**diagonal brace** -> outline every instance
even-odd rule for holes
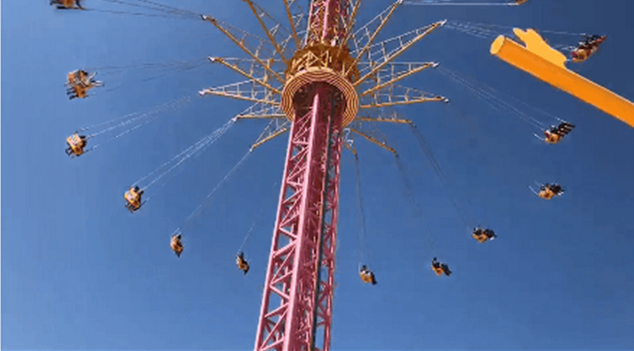
[[[408,33],[396,38],[388,39],[388,41],[395,40],[399,40],[400,44],[400,47],[394,51],[388,54],[381,63],[374,67],[371,71],[367,73],[353,84],[356,87],[362,83],[366,79],[374,75],[379,71],[385,66],[392,61],[397,57],[406,51],[416,43],[432,32],[432,31],[446,23],[446,20],[444,20],[422,28],[420,28],[411,32],[410,33],[416,33],[415,37],[403,44],[401,41],[401,37],[407,35]]]
[[[243,0],[248,4],[267,36],[273,45],[280,56],[280,57],[285,64],[289,64],[287,60],[283,54],[283,50],[279,46],[275,39],[274,39],[259,13],[258,14],[258,9],[263,12],[259,7],[259,5],[257,10],[255,5],[252,0]]]
[[[235,64],[231,63],[224,59],[219,57],[208,57],[208,60],[213,63],[219,63],[250,79],[255,82],[266,88],[279,95],[282,93],[277,89],[263,81],[255,77],[251,74],[243,70]]]
[[[351,131],[363,137],[369,141],[386,150],[396,155],[397,155],[397,153],[392,147],[388,146],[385,142],[381,142],[377,140],[373,137],[365,133],[354,128],[350,128]]]
[[[358,96],[361,97],[371,94],[376,91],[393,84],[399,81],[408,77],[424,70],[431,67],[434,68],[438,66],[438,63],[425,63],[421,64],[411,63],[407,63],[408,66],[406,70],[402,73],[384,83],[379,84],[365,91]]]
[[[222,32],[231,40],[244,51],[261,65],[265,69],[271,73],[276,79],[282,83],[285,83],[284,79],[280,75],[280,74],[271,69],[271,67],[263,62],[261,59],[244,45],[244,40],[238,40],[235,35],[228,30],[225,26],[229,28],[231,27],[227,25],[223,26],[214,18],[205,15],[201,15],[202,19],[210,22],[211,23]]]
[[[360,29],[358,30],[360,31],[364,30],[367,31],[369,26],[374,20],[379,19],[380,23],[368,40],[364,47],[358,53],[356,57],[348,70],[345,75],[347,76],[352,68],[356,66],[356,65],[364,54],[370,48],[376,37],[387,23],[398,6],[402,4],[404,0],[398,0],[392,4],[389,9],[385,10],[378,15],[371,21]]]

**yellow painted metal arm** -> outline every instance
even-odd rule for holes
[[[356,57],[348,70],[347,75],[352,68],[354,66],[358,63],[361,58],[365,53],[370,48],[376,37],[381,31],[387,23],[398,6],[402,4],[403,0],[397,0],[387,9],[382,12],[378,15],[370,22],[356,32],[363,31],[362,35],[364,35],[368,37],[367,41],[362,49],[358,52]],[[379,24],[372,34],[370,34],[369,27],[374,21],[378,20]]]
[[[286,119],[279,118],[271,121],[263,131],[258,138],[251,148],[251,152],[252,151],[263,144],[283,134],[289,130],[292,125],[290,121]]]
[[[358,121],[367,122],[381,122],[394,123],[405,124],[409,124],[413,123],[411,121],[407,119],[391,118],[384,118],[378,117],[374,118],[370,117],[358,117],[354,120]]]
[[[219,63],[250,79],[255,82],[277,94],[282,94],[279,90],[268,84],[264,81],[255,77],[251,74],[247,72],[242,69],[236,64],[230,62],[236,60],[229,60],[218,57],[208,57],[209,61],[213,63]]]
[[[283,0],[290,25],[292,33],[292,36],[296,45],[296,48],[299,49],[301,44],[300,45],[300,40],[298,36],[296,28],[291,10],[289,0],[284,0]],[[294,0],[290,0],[292,2],[296,1]]]
[[[442,26],[446,23],[446,19],[442,21],[438,22],[431,25],[408,32],[397,37],[389,39],[375,45],[381,48],[379,52],[382,52],[381,62],[376,65],[372,70],[357,80],[354,84],[355,87],[359,86],[364,80],[376,74],[385,66],[391,62],[397,57],[406,51],[416,43],[432,32],[437,28]],[[398,43],[398,47],[389,52],[385,52],[385,45],[390,42]],[[405,39],[410,38],[409,41]]]
[[[270,105],[279,106],[279,102],[272,99],[271,97],[273,93],[267,89],[261,88],[257,90],[252,81],[244,81],[223,86],[205,89],[199,92],[200,96],[209,95],[213,95],[226,97]]]
[[[350,143],[345,142],[343,143],[346,148],[351,151],[353,155],[357,156],[357,152],[355,147],[354,149],[353,147],[348,144]]]
[[[257,142],[252,145],[250,151],[252,151],[263,144],[283,134],[289,130],[289,128],[287,127],[283,127]]]
[[[366,103],[360,104],[360,109],[366,109],[388,107],[402,105],[415,104],[429,102],[443,102],[448,103],[450,100],[442,96],[437,96],[415,89],[394,84],[387,88],[386,88],[372,94],[372,100]]]
[[[406,67],[402,71],[398,72],[392,72],[390,79],[385,82],[376,84],[375,86],[365,91],[358,96],[362,97],[368,95],[383,88],[391,85],[399,81],[408,77],[424,70],[431,67],[436,67],[439,65],[436,63],[406,63],[401,65]],[[392,63],[393,67],[396,65]]]
[[[257,10],[256,7],[252,0],[243,0],[248,4],[267,36],[275,48],[283,62],[286,64],[288,63],[286,59],[283,54],[283,51],[278,44],[271,34],[269,29],[264,22],[261,15],[268,15],[258,6]],[[257,11],[260,10],[260,13]]]
[[[268,100],[250,96],[242,95],[230,92],[220,91],[215,91],[211,89],[206,89],[202,91],[201,90],[200,95],[213,95],[247,101],[266,104],[275,105],[279,105],[279,102]]]
[[[286,118],[286,114],[272,114],[262,115],[250,114],[247,114],[243,115],[239,115],[235,117],[236,120],[243,119],[271,119],[282,118]]]
[[[347,43],[350,38],[354,33],[354,25],[356,21],[356,16],[360,7],[362,0],[357,0],[354,5],[353,10],[350,16],[349,17],[347,24],[347,34],[343,41],[342,42],[341,47],[346,46]]]
[[[246,36],[250,34],[243,31],[238,30],[224,23],[222,23],[214,18],[207,16],[202,15],[202,19],[208,21],[211,23],[222,32],[238,46],[261,65],[265,69],[271,73],[276,79],[282,83],[285,82],[283,78],[268,65],[263,62],[257,55],[257,50],[254,54],[245,44],[245,38],[239,39],[231,32],[239,32]],[[261,41],[258,37],[257,39]]]
[[[541,37],[538,33],[530,28],[525,32],[515,27],[514,32],[526,44],[526,48],[504,36],[499,36],[492,44],[490,50],[491,54],[512,65],[555,87],[560,89],[620,120],[634,128],[634,104],[630,101],[591,81],[569,70],[565,66],[566,57],[558,51],[551,48]]]
[[[350,128],[351,131],[363,137],[369,141],[386,150],[393,153],[393,154],[397,154],[395,150],[391,147],[387,145],[386,144],[385,142],[381,142],[377,140],[373,137],[365,133],[354,128]]]

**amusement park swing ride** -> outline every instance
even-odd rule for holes
[[[396,151],[364,127],[365,122],[406,124],[415,128],[410,120],[379,114],[384,108],[433,102],[448,103],[449,98],[398,85],[401,80],[440,65],[435,62],[397,62],[399,57],[418,42],[447,24],[445,19],[380,42],[376,39],[397,9],[404,5],[494,5],[515,6],[525,4],[527,0],[481,3],[440,0],[396,1],[363,26],[356,27],[356,18],[362,0],[311,0],[306,14],[297,0],[280,0],[287,16],[284,27],[252,0],[244,0],[267,37],[261,38],[236,28],[210,15],[202,15],[152,1],[139,0],[135,5],[167,14],[209,23],[221,32],[246,54],[246,58],[208,57],[210,63],[223,66],[246,79],[237,83],[200,90],[200,96],[219,96],[251,102],[251,107],[164,164],[157,171],[158,176],[141,189],[136,181],[125,194],[126,206],[131,213],[143,208],[143,193],[165,174],[208,147],[239,119],[271,119],[269,126],[253,145],[250,152],[264,143],[288,132],[289,136],[279,200],[263,294],[254,350],[330,350],[339,196],[341,150],[346,147],[356,155],[355,145],[346,139],[351,132],[396,155]],[[491,45],[491,54],[633,126],[634,116],[632,103],[568,70],[564,66],[565,56],[545,43],[534,30],[523,31],[516,29],[515,34],[527,44],[525,48],[502,35]],[[67,153],[74,157],[83,155],[89,139],[101,134],[132,123],[144,124],[154,119],[156,114],[187,102],[188,98],[160,106],[149,113],[137,114],[101,124],[105,129],[87,136],[76,132],[67,139]],[[87,97],[89,91],[102,85],[89,70],[77,70],[68,75],[68,94],[71,99]],[[562,120],[560,124],[544,131],[544,141],[554,145],[574,129],[574,125]],[[576,61],[584,60],[596,52],[604,37],[588,41],[574,50]],[[535,194],[547,200],[564,193],[559,184],[541,184]],[[92,10],[79,0],[54,0],[50,2],[59,9]],[[493,230],[479,227],[471,234],[481,244],[497,237]],[[179,257],[184,251],[181,230],[172,234],[171,247]],[[430,268],[438,275],[451,275],[450,267],[434,258]],[[374,273],[364,265],[359,273],[363,282],[376,284]],[[250,266],[241,251],[236,258],[236,264],[246,275]]]

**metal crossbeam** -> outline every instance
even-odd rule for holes
[[[365,104],[361,104],[360,108],[364,109],[388,107],[400,105],[416,104],[428,102],[443,102],[447,103],[450,101],[446,97],[435,95],[412,88],[397,85],[393,85],[383,89],[373,94],[373,101],[368,102]]]
[[[268,124],[260,135],[251,147],[251,152],[257,148],[267,142],[272,140],[290,130],[291,126],[291,122],[287,119],[275,118]]]
[[[381,122],[403,124],[411,124],[412,122],[407,119],[401,118],[398,112],[394,111],[390,111],[388,112],[383,109],[375,109],[367,112],[378,112],[380,113],[369,114],[361,116],[357,116],[354,121],[357,122]]]
[[[363,48],[355,52],[356,56],[352,65],[356,65],[360,60],[367,50],[369,50],[376,37],[387,23],[398,6],[402,4],[404,0],[397,0],[385,10],[380,13],[373,19],[354,33],[353,38],[354,43],[357,48],[363,44]],[[372,28],[375,25],[377,26],[372,31]]]
[[[222,32],[238,46],[261,65],[265,69],[271,73],[279,82],[284,83],[283,77],[264,62],[260,56],[267,56],[262,54],[262,51],[265,46],[266,41],[263,39],[236,28],[228,24],[219,21],[211,17],[203,15],[202,19],[210,22],[211,23]],[[249,38],[258,42],[255,50],[254,50],[248,46],[254,46],[247,44],[247,39]],[[272,53],[269,58],[273,57]]]
[[[253,82],[249,80],[218,87],[216,87],[205,89],[199,92],[200,96],[209,95],[213,95],[227,97],[242,100],[273,105],[280,105],[279,101],[275,101],[272,97],[273,93],[269,90],[258,86]]]
[[[280,95],[281,93],[278,89],[268,84],[268,72],[259,66],[255,60],[250,59],[232,58],[212,57],[208,57],[208,60],[213,63],[219,63],[229,68],[247,78],[270,90],[274,93]],[[254,74],[258,74],[262,78],[257,78]]]
[[[372,64],[376,64],[371,71],[367,73],[354,83],[355,87],[362,83],[366,79],[376,74],[376,72],[380,70],[407,50],[434,30],[443,25],[447,21],[441,21],[428,26],[423,27],[373,45],[369,48],[376,50],[368,52],[368,59]]]
[[[298,32],[297,28],[301,28],[302,23],[306,16],[305,12],[303,10],[299,5],[297,0],[283,0],[285,7],[286,13],[291,27],[292,37],[295,43],[297,49],[301,49],[301,41],[299,37],[300,32]]]
[[[350,130],[356,134],[357,134],[376,145],[394,154],[397,154],[396,150],[391,147],[387,145],[386,141],[381,141],[372,135],[367,133],[368,132],[360,130],[351,127]]]
[[[377,73],[376,85],[358,95],[362,97],[389,86],[399,81],[424,70],[428,68],[434,68],[438,66],[438,63],[426,62],[428,63],[389,63],[387,67]]]
[[[279,106],[273,106],[265,104],[260,103],[256,103],[240,114],[236,116],[236,119],[272,119],[286,118],[286,116],[283,112]]]
[[[260,24],[267,36],[282,60],[286,65],[288,62],[284,55],[283,49],[278,45],[278,41],[275,37],[278,33],[281,27],[281,26],[277,21],[251,0],[242,0],[247,3],[250,8]],[[273,22],[272,26],[267,25],[264,21],[265,18],[271,22]]]
[[[347,34],[344,40],[342,41],[341,46],[346,46],[349,40],[354,34],[354,30],[353,30],[355,22],[356,22],[356,16],[360,7],[362,0],[356,0],[354,4],[352,12],[347,22],[346,21]]]

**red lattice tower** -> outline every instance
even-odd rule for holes
[[[334,284],[335,252],[337,225],[342,127],[354,120],[358,107],[358,98],[350,77],[356,73],[349,51],[337,44],[347,36],[346,28],[349,6],[348,0],[318,0],[311,3],[307,36],[304,47],[296,52],[286,70],[286,82],[282,95],[282,109],[293,122],[288,146],[278,210],[268,267],[266,275],[261,313],[257,332],[255,350],[329,350]]]

